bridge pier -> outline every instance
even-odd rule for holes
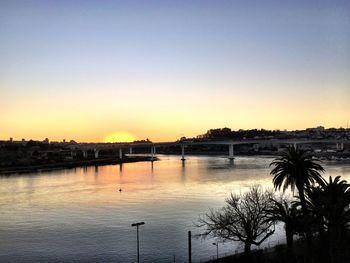
[[[94,149],[94,156],[96,160],[99,156],[99,150],[98,149]]]
[[[154,146],[152,146],[151,149],[151,160],[153,161],[155,158],[156,151],[156,147]]]
[[[336,143],[336,149],[337,151],[341,151],[344,150],[344,143]]]
[[[255,152],[259,152],[259,144],[255,144],[254,143],[253,148]]]
[[[231,144],[229,146],[229,157],[227,157],[231,160],[234,160],[234,146],[235,145]]]
[[[182,157],[181,160],[183,161],[187,160],[185,158],[185,147],[182,143],[181,148],[181,153]]]
[[[119,159],[122,160],[123,156],[122,148],[119,148]]]

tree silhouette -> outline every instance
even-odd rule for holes
[[[299,150],[293,147],[288,147],[286,151],[282,153],[280,157],[275,159],[269,166],[274,166],[271,172],[272,175],[274,175],[273,182],[275,189],[280,189],[283,185],[283,191],[285,191],[289,186],[293,192],[295,188],[297,188],[301,204],[304,214],[308,213],[305,197],[305,188],[311,186],[316,182],[322,184],[323,182],[320,172],[325,172],[322,166],[312,159],[312,156],[308,154],[308,152],[303,150]]]
[[[294,206],[289,202],[285,199],[282,199],[279,201],[272,199],[273,204],[272,208],[268,211],[269,215],[267,219],[276,222],[283,222],[285,230],[287,246],[290,251],[292,251],[293,245],[293,236],[296,228],[298,224],[298,212],[295,206]]]
[[[324,238],[325,229],[325,225],[323,213],[323,206],[322,201],[323,197],[323,191],[322,189],[319,185],[317,186],[310,187],[306,189],[306,201],[308,209],[310,212],[313,219],[311,223],[315,225],[316,231],[318,231],[320,237]],[[295,201],[295,206],[301,206],[300,202],[300,198],[299,200]],[[323,181],[322,185],[326,184]]]
[[[334,181],[330,175],[329,180],[324,182],[319,186],[310,188],[307,194],[307,198],[314,214],[318,216],[318,221],[323,223],[328,233],[329,241],[329,250],[332,263],[337,261],[336,256],[338,255],[337,250],[341,244],[343,234],[349,226],[350,220],[350,185],[344,180],[340,180],[340,176],[335,177]]]
[[[267,220],[268,215],[267,211],[271,208],[271,200],[273,196],[270,191],[263,191],[260,186],[252,186],[248,192],[240,196],[232,194],[226,201],[227,205],[221,209],[217,211],[212,210],[203,217],[199,219],[198,227],[203,227],[205,231],[199,235],[202,236],[211,236],[219,238],[223,240],[239,241],[244,243],[245,247],[245,254],[249,256],[252,245],[259,245],[274,233],[274,222]]]
[[[312,156],[306,151],[292,147],[288,147],[287,150],[282,153],[280,157],[275,159],[269,166],[274,166],[270,174],[274,175],[273,182],[275,189],[280,189],[283,185],[283,191],[285,191],[289,186],[294,193],[294,188],[297,188],[303,213],[304,221],[309,222],[309,213],[306,202],[305,195],[305,188],[308,188],[316,182],[320,184],[324,182],[319,172],[325,172],[322,166],[312,159]],[[311,231],[309,228],[305,228],[306,232],[307,243],[309,248],[308,252],[311,257],[312,237]]]

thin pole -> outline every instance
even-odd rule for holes
[[[137,230],[137,263],[139,263],[139,227],[140,225],[144,225],[146,223],[142,222],[137,222],[139,223],[134,223],[131,225],[132,227],[136,226]]]
[[[182,157],[181,160],[184,161],[185,159],[185,147],[182,143],[181,148]]]
[[[139,225],[137,225],[137,263],[139,263]]]
[[[216,243],[211,243],[216,246],[217,254],[217,260],[219,258],[218,247],[218,242],[214,242]]]
[[[192,261],[191,252],[191,231],[188,231],[188,253],[189,253],[188,255],[189,259],[189,263],[193,262]]]

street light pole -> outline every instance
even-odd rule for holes
[[[137,230],[137,263],[139,263],[139,227],[140,225],[144,225],[146,223],[142,222],[137,222],[139,223],[134,223],[131,225],[132,227],[136,226]]]
[[[216,246],[217,250],[217,260],[219,258],[218,247],[218,242],[214,242],[216,243],[211,243]]]
[[[191,231],[188,231],[188,258],[189,256],[188,261],[190,263],[192,263],[192,253],[191,238]]]

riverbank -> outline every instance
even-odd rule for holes
[[[158,158],[153,158],[149,156],[127,156],[122,159],[116,158],[105,158],[84,160],[68,161],[63,162],[59,163],[51,163],[39,165],[19,166],[0,167],[0,175],[8,175],[28,173],[41,172],[57,170],[74,168],[88,166],[95,166],[117,164],[126,163],[141,162],[145,162],[158,161]]]
[[[259,249],[254,251],[248,256],[243,253],[235,254],[208,261],[206,263],[227,263],[231,262],[240,263],[264,263],[268,262],[273,263],[291,263],[310,262],[309,253],[305,239],[301,238],[294,241],[293,252],[289,251],[285,244],[279,244],[273,247],[269,247],[264,249]],[[349,232],[345,231],[344,236],[345,234],[344,242],[337,247],[337,252],[331,259],[329,252],[329,243],[321,240],[320,238],[315,238],[313,241],[313,247],[312,252],[313,262],[324,263],[334,262],[341,263],[345,263],[350,262],[350,239]]]

